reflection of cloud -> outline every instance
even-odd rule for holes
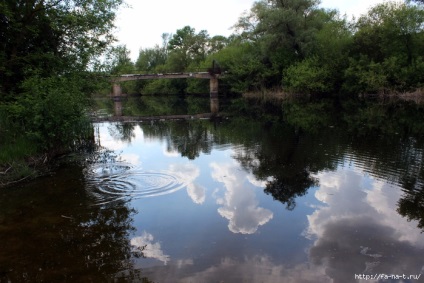
[[[168,150],[167,148],[163,148],[163,152],[162,150],[164,156],[171,157],[179,157],[180,155],[178,151],[174,150]]]
[[[121,150],[128,147],[128,144],[124,142],[119,140],[115,140],[110,134],[107,125],[109,124],[100,124],[99,127],[99,132],[101,144],[104,147],[110,150]]]
[[[101,141],[101,145],[107,149],[115,151],[124,149],[128,147],[128,144],[125,143],[120,141],[116,141],[110,138],[103,138],[102,136]]]
[[[127,154],[121,154],[120,156],[121,160],[122,160],[133,165],[139,165],[140,163],[140,156],[136,154],[131,154],[125,153]]]
[[[187,188],[187,191],[189,195],[193,201],[194,202],[198,204],[200,204],[204,203],[205,199],[205,193],[206,195],[205,188],[196,184],[189,184]]]
[[[258,202],[256,198],[255,192],[252,187],[248,185],[249,177],[246,172],[238,170],[238,167],[234,164],[219,165],[213,162],[210,166],[212,167],[212,178],[219,182],[223,182],[226,189],[224,198],[218,198],[217,203],[223,206],[218,209],[219,214],[229,220],[229,230],[235,233],[250,234],[255,233],[260,225],[263,225],[269,221],[273,216],[271,211],[258,206]]]
[[[194,183],[195,179],[200,175],[200,169],[192,163],[188,163],[186,164],[174,164],[170,165],[169,171],[171,172],[187,185],[187,192],[190,197],[194,203],[200,204],[204,203],[205,199],[206,192],[204,188]]]
[[[308,216],[309,224],[309,234],[317,239],[310,251],[310,258],[314,264],[325,267],[325,272],[336,282],[356,282],[354,274],[372,273],[401,274],[419,274],[423,264],[422,258],[424,242],[424,237],[416,227],[416,223],[408,222],[396,213],[397,202],[401,194],[401,190],[379,181],[365,179],[361,173],[345,170],[340,170],[336,173],[325,172],[318,175],[321,186],[314,196],[327,205],[316,210],[313,214]]]
[[[156,243],[153,242],[154,238],[153,235],[150,234],[144,231],[141,237],[136,237],[131,239],[131,245],[137,248],[142,250],[144,256],[148,258],[153,258],[163,262],[164,262],[165,266],[169,260],[169,255],[165,255],[162,250],[161,247],[160,243],[156,242]]]
[[[300,264],[296,266],[287,266],[275,264],[269,256],[259,256],[247,257],[242,260],[238,260],[227,257],[223,258],[215,264],[207,267],[203,265],[197,266],[190,259],[188,264],[181,265],[177,262],[175,267],[172,263],[162,268],[148,271],[154,276],[150,277],[154,282],[170,282],[167,278],[173,278],[172,282],[179,282],[183,283],[196,282],[254,282],[273,283],[277,282],[300,283],[311,283],[309,282],[320,283],[329,282],[329,278],[325,276],[321,267],[312,266],[307,264]],[[193,268],[195,268],[195,272],[193,272]],[[199,267],[203,269],[197,269]]]
[[[264,188],[265,188],[267,183],[272,180],[272,178],[268,178],[266,181],[262,181],[257,179],[256,178],[253,174],[249,174],[248,176],[247,174],[247,180],[253,185],[257,187]]]

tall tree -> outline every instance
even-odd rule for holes
[[[117,46],[111,47],[108,51],[106,55],[107,59],[107,63],[106,63],[109,73],[114,74],[126,74],[134,72],[134,65],[130,57],[130,52],[125,45],[119,45]]]
[[[138,58],[135,64],[136,69],[140,71],[153,72],[157,67],[165,64],[167,60],[168,56],[168,46],[169,40],[171,35],[167,33],[162,33],[162,46],[157,45],[153,48],[140,49]]]
[[[314,39],[313,47],[304,59],[288,67],[284,73],[282,82],[284,89],[295,93],[322,94],[333,92],[337,92],[341,87],[343,80],[343,73],[349,62],[348,57],[352,41],[352,33],[349,27],[348,23],[344,17],[340,17],[337,11],[329,10],[327,11],[322,11],[322,27],[314,33]]]
[[[170,68],[174,68],[173,71],[182,71],[186,69],[190,64],[194,62],[199,63],[206,58],[207,47],[209,36],[206,30],[202,30],[198,33],[196,33],[195,29],[189,26],[186,26],[181,29],[178,29],[169,41],[168,44],[168,48],[170,51],[169,56],[169,60]]]
[[[40,150],[53,151],[67,150],[77,145],[77,141],[82,141],[85,135],[90,133],[86,118],[87,96],[94,88],[96,84],[87,71],[94,66],[95,58],[102,54],[114,39],[112,35],[116,11],[124,0],[71,0],[67,1],[55,0],[1,0],[0,5],[0,58],[2,62],[0,69],[0,113],[6,120],[15,135],[24,136],[38,145]]]
[[[0,43],[0,57],[4,63],[0,69],[0,86],[3,93],[9,93],[16,90],[20,83],[32,72],[36,70],[40,74],[47,76],[53,74],[62,74],[74,70],[84,70],[90,63],[92,59],[104,50],[107,45],[113,41],[112,32],[114,25],[115,13],[123,0],[104,0],[100,1],[94,0],[69,1],[49,0],[2,0],[0,4]]]
[[[322,25],[322,11],[317,8],[319,2],[315,0],[262,0],[254,3],[250,12],[241,17],[235,27],[239,32],[242,39],[256,45],[255,48],[261,51],[259,60],[268,71],[265,82],[263,82],[265,86],[280,84],[282,71],[295,62],[304,59],[313,49],[315,42],[315,33]]]
[[[356,31],[352,48],[350,65],[346,72],[346,83],[347,89],[351,88],[356,92],[379,92],[389,90],[407,90],[412,87],[418,87],[424,80],[423,74],[424,70],[424,57],[422,51],[424,47],[424,10],[422,6],[413,5],[395,2],[386,2],[372,7],[367,14],[361,17],[356,24]]]

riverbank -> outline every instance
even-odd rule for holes
[[[13,142],[12,141],[6,144],[2,143],[0,146],[2,149],[0,153],[0,189],[18,184],[19,183],[35,179],[36,178],[48,174],[55,165],[58,158],[71,152],[71,150],[59,149],[52,149],[46,152],[39,152],[33,143],[21,137],[20,139]]]
[[[146,116],[112,116],[96,117],[92,117],[92,122],[138,122],[144,121],[167,120],[179,120],[202,119],[209,119],[211,118],[222,117],[222,114],[216,113],[199,113],[201,114],[185,115],[168,115]],[[224,115],[227,116],[229,115]]]
[[[424,104],[424,88],[418,88],[414,90],[407,92],[400,92],[392,90],[380,91],[382,92],[367,94],[363,93],[357,95],[358,98],[365,99],[369,98],[376,99],[374,98],[380,99],[384,101],[389,101],[393,102],[400,101],[409,101],[414,102],[417,104]],[[255,91],[251,91],[243,93],[241,97],[248,99],[258,99],[262,101],[267,102],[271,101],[278,102],[294,99],[308,100],[314,96],[310,94],[299,94],[288,92],[278,88],[274,88],[272,89],[267,89]]]
[[[25,159],[21,159],[15,160],[11,162],[0,164],[0,188],[11,186],[21,182],[30,180],[40,176],[48,172],[49,164],[48,160],[46,155],[40,155],[36,156],[32,156]]]

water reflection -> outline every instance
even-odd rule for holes
[[[269,210],[259,206],[254,189],[249,181],[249,179],[245,172],[239,170],[238,166],[234,163],[230,164],[223,164],[211,163],[210,167],[212,170],[211,174],[213,179],[224,184],[226,190],[223,197],[218,197],[216,201],[219,206],[218,213],[229,220],[228,228],[232,233],[251,234],[256,232],[259,226],[263,225],[270,221],[273,217],[273,213]]]
[[[100,144],[106,149],[82,164],[59,169],[56,174],[16,189],[0,192],[0,281],[30,282],[29,277],[51,282],[106,281],[143,282],[315,282],[355,282],[354,273],[418,274],[423,271],[422,255],[424,247],[422,229],[422,143],[417,139],[399,139],[395,136],[367,136],[354,144],[355,134],[342,128],[328,127],[312,132],[282,123],[234,118],[220,121],[200,120],[98,125]]]
[[[414,221],[418,222],[418,226],[424,233],[424,188],[418,189],[412,189],[407,187],[403,189],[403,193],[402,197],[398,200],[398,210],[399,214],[407,218],[408,221]]]
[[[156,259],[162,262],[163,262],[165,266],[170,259],[169,255],[165,255],[162,250],[161,246],[159,242],[154,242],[154,238],[152,234],[148,233],[145,231],[143,231],[142,235],[131,239],[131,245],[134,247],[135,251],[142,251],[143,257]]]
[[[119,100],[115,100],[113,104],[114,104],[114,115],[120,117],[118,116],[122,116],[123,112],[123,110],[122,101],[120,97],[119,96]]]
[[[396,212],[397,203],[402,193],[386,183],[370,178],[364,178],[361,172],[345,170],[336,174],[331,172],[321,173],[317,176],[320,180],[320,189],[315,192],[315,197],[326,205],[318,208],[308,217],[309,225],[308,230],[309,236],[316,239],[309,253],[313,263],[319,266],[324,266],[326,274],[336,282],[357,282],[351,274],[376,274],[380,273],[393,274],[419,274],[423,271],[422,254],[424,250],[424,235],[417,230],[415,223],[407,222]]]
[[[113,210],[106,206],[92,206],[92,196],[84,190],[84,178],[81,167],[76,166],[58,170],[54,176],[46,179],[40,179],[33,183],[1,192],[0,203],[0,282],[106,282],[112,279],[128,281],[140,280],[144,277],[140,270],[134,268],[131,258],[135,255],[132,251],[129,236],[134,231],[133,218],[135,211],[125,203],[119,202],[114,203]],[[142,249],[137,251],[137,255],[142,255]]]
[[[196,183],[196,178],[198,178],[200,174],[200,169],[193,164],[187,163],[185,164],[171,164],[169,170],[171,172],[176,176],[178,176],[182,181],[183,179],[186,186],[188,194],[194,203],[199,204],[204,203],[205,199],[205,195],[206,191],[204,187]]]
[[[265,283],[286,282],[324,282],[329,282],[330,278],[324,275],[322,271],[313,266],[302,264],[295,266],[287,266],[275,263],[269,256],[259,256],[249,257],[239,260],[229,257],[221,258],[215,265],[187,274],[181,274],[181,268],[188,268],[194,265],[192,261],[185,261],[180,265],[180,269],[175,267],[170,266],[162,269],[153,270],[149,270],[149,273],[160,282],[172,282],[169,277],[179,278],[178,282],[184,283],[195,282],[223,282],[223,280],[230,282],[261,282]]]
[[[136,125],[133,123],[113,123],[108,127],[109,133],[113,138],[114,140],[118,140],[125,143],[130,144],[132,140],[133,138],[134,140],[136,133],[135,135],[134,130]]]

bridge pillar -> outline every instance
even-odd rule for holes
[[[120,100],[118,101],[114,101],[114,115],[117,116],[122,116],[123,111],[122,110],[122,101]]]
[[[212,114],[217,114],[219,111],[219,99],[217,95],[215,96],[211,96],[210,99],[210,110]]]
[[[113,83],[112,90],[112,96],[114,97],[118,96],[122,96],[122,89],[120,85],[121,84],[115,83]]]
[[[120,84],[115,82],[112,86],[112,91],[111,98],[113,99],[114,105],[114,112],[115,116],[122,116],[122,98],[123,94],[122,93],[122,89]]]
[[[218,94],[218,80],[217,76],[214,76],[210,78],[210,96],[212,97],[216,97]]]

